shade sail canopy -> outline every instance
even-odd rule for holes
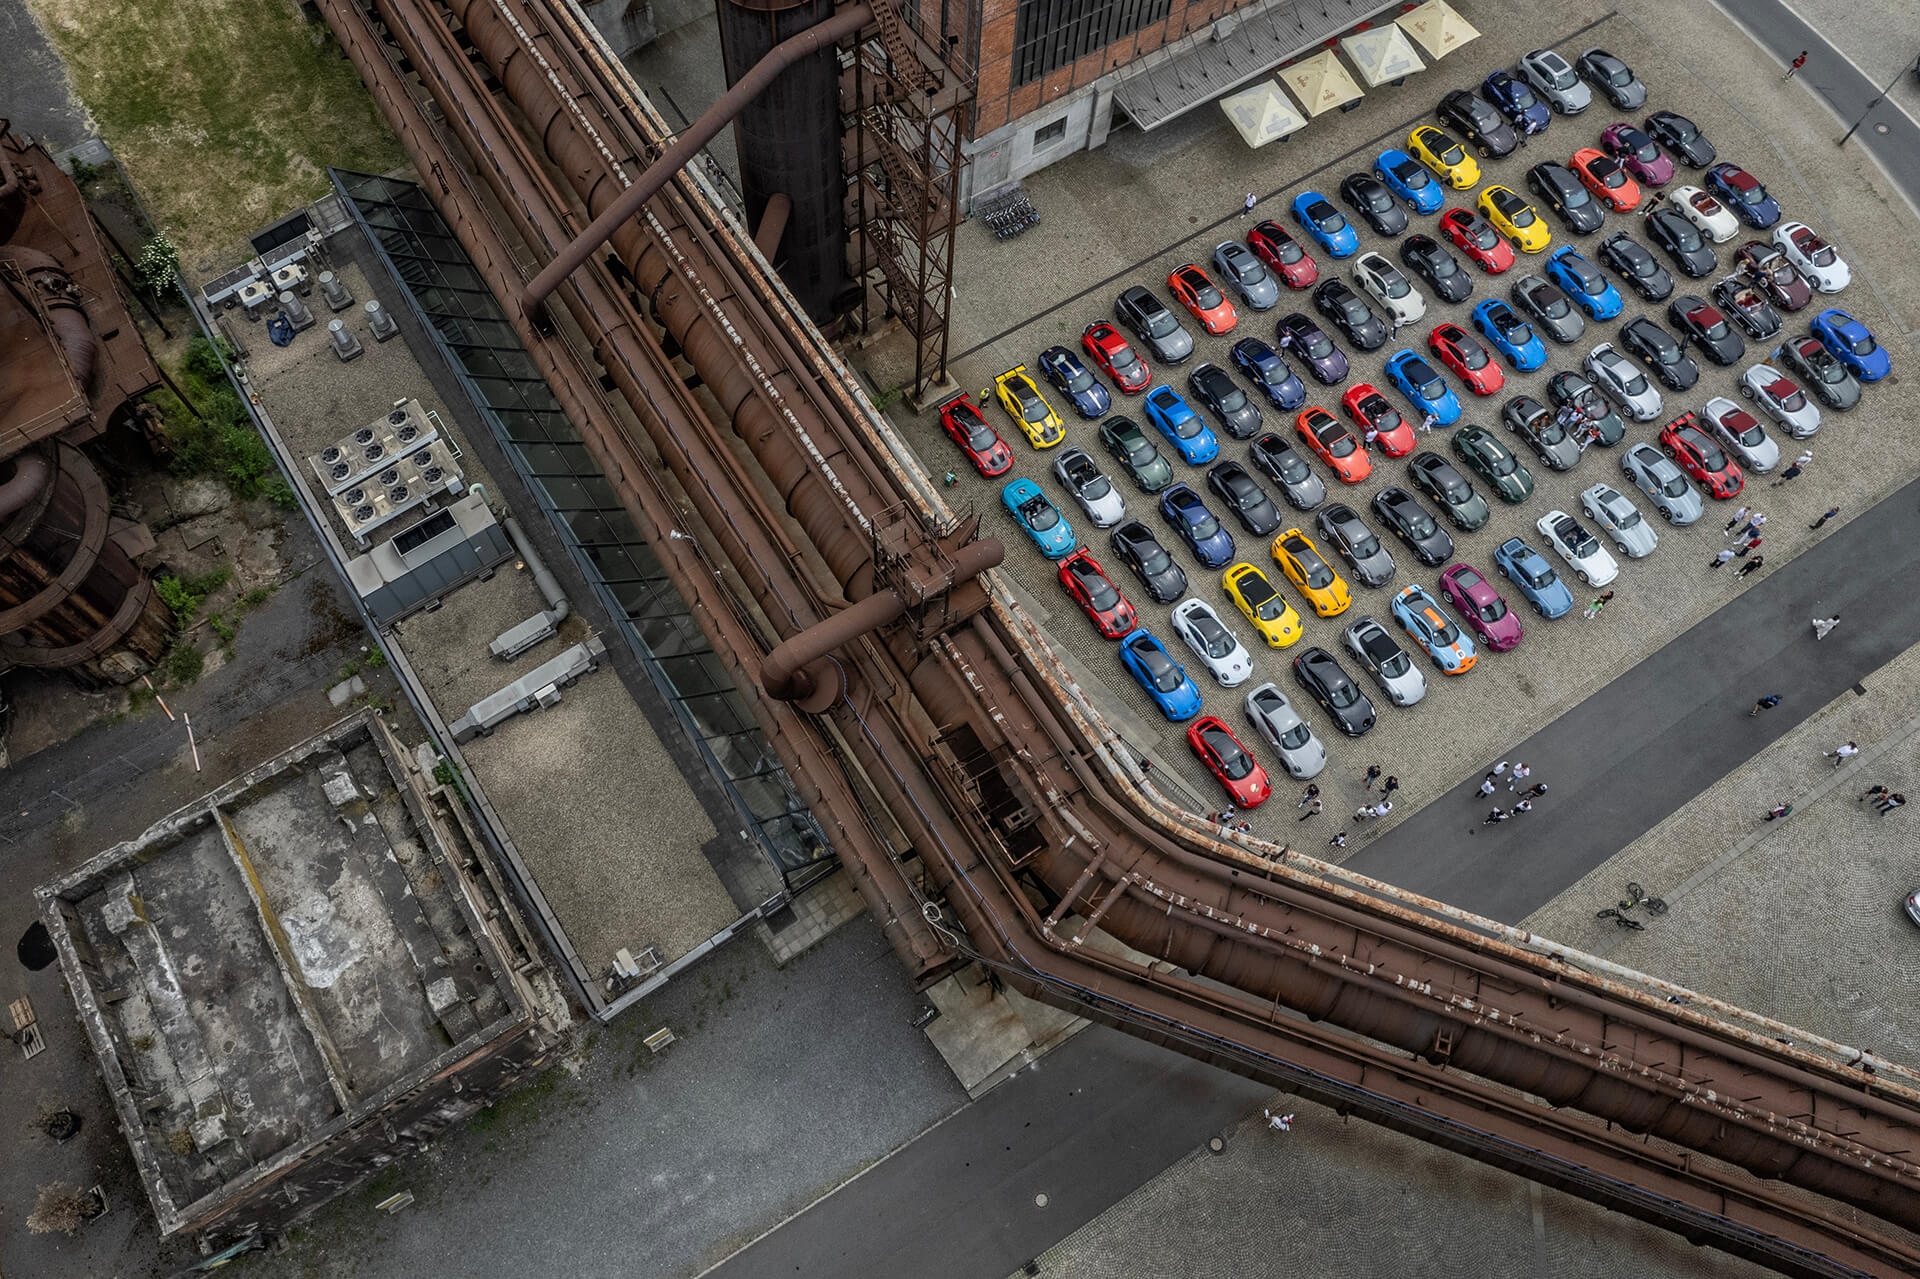
[[[1425,69],[1425,65],[1402,29],[1396,24],[1388,24],[1340,38],[1340,45],[1348,61],[1369,88],[1396,81]]]
[[[1428,0],[1395,21],[1429,58],[1438,59],[1479,37],[1480,33],[1443,0]]]
[[[1250,148],[1258,148],[1304,127],[1308,123],[1273,80],[1263,80],[1238,93],[1219,99],[1219,106]]]
[[[1280,80],[1303,106],[1310,117],[1363,98],[1363,92],[1331,50],[1323,50],[1313,56],[1283,68],[1279,74]]]

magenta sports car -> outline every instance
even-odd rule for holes
[[[1646,133],[1627,122],[1616,122],[1603,131],[1601,138],[1602,149],[1618,160],[1638,181],[1654,187],[1663,186],[1672,180],[1674,173],[1673,162]]]
[[[1495,588],[1472,566],[1462,563],[1451,567],[1441,574],[1439,581],[1442,593],[1471,628],[1495,651],[1509,651],[1519,643],[1523,634],[1521,623]]]

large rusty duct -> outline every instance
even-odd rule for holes
[[[783,726],[773,740],[797,775],[820,777],[842,765],[836,742],[858,760],[858,784],[817,787],[821,815],[837,830],[864,830],[862,819],[834,809],[870,785],[910,840],[967,934],[946,937],[1041,997],[1431,1139],[1796,1274],[1911,1273],[1920,1263],[1913,1241],[1869,1218],[1920,1228],[1914,1091],[1653,997],[1446,917],[1454,912],[1254,843],[1223,844],[1145,787],[992,574],[990,606],[929,610],[943,577],[924,566],[958,561],[962,538],[938,545],[899,516],[945,528],[929,492],[895,469],[899,443],[822,368],[789,304],[692,183],[682,179],[612,240],[669,337],[682,348],[853,603],[886,588],[902,594],[904,621],[796,668],[843,668],[846,688],[827,714],[833,736]],[[607,206],[663,133],[573,14],[544,3],[468,0],[455,15],[590,215]],[[527,241],[554,253],[559,226],[580,221],[522,178],[493,102],[441,71],[421,40],[445,27],[411,0],[383,0],[379,8],[408,52],[479,171],[552,226]],[[561,295],[672,466],[677,428],[656,406],[680,395],[651,356],[658,335],[584,302],[598,266],[574,274]],[[346,0],[322,6],[410,146],[463,239],[485,246],[485,221],[419,138],[423,121]],[[840,846],[895,907],[910,884],[878,836]],[[753,548],[742,573],[792,602],[809,599],[799,564]],[[730,558],[748,539],[729,526],[760,504],[752,485],[734,491],[731,511],[700,512]],[[790,641],[840,609],[825,599],[775,626]],[[1116,956],[1081,944],[1095,924],[1151,960]],[[644,349],[632,365],[594,327],[617,322]],[[602,458],[621,487],[631,486],[616,448]],[[688,488],[739,483],[725,468]],[[740,669],[765,673],[757,652]]]

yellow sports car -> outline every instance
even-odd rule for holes
[[[1278,593],[1260,569],[1247,561],[1230,566],[1223,574],[1222,584],[1229,597],[1271,647],[1284,648],[1300,639],[1302,631],[1298,613]]]
[[[1553,237],[1546,222],[1524,198],[1504,185],[1490,185],[1480,195],[1476,204],[1482,214],[1522,252],[1539,253],[1548,247]]]
[[[998,398],[1007,413],[1036,449],[1051,448],[1065,439],[1064,425],[1027,373],[1023,364],[998,376],[994,381]]]
[[[1330,566],[1307,535],[1297,527],[1281,533],[1273,544],[1272,553],[1285,575],[1300,592],[1320,618],[1329,618],[1342,613],[1349,607],[1351,600],[1348,585]]]
[[[1476,161],[1468,155],[1462,146],[1440,129],[1430,126],[1422,126],[1409,133],[1409,147],[1414,157],[1455,189],[1462,190],[1471,188],[1479,181],[1480,171]]]

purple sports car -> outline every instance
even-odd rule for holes
[[[1674,165],[1648,135],[1627,122],[1615,122],[1601,134],[1602,146],[1608,154],[1615,157],[1639,181],[1654,187],[1660,187],[1671,181],[1674,174]]]

